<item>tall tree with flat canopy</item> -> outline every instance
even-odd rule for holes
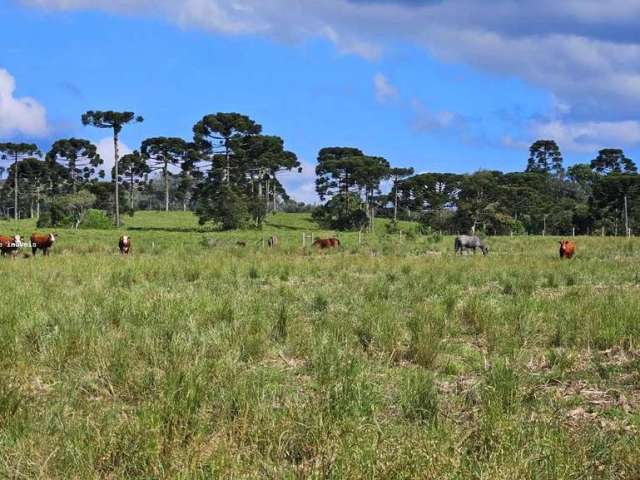
[[[538,140],[530,146],[530,154],[527,165],[526,172],[543,173],[553,173],[556,177],[560,178],[564,177],[563,158],[559,148],[555,141],[551,140]]]
[[[275,206],[279,183],[277,179],[277,173],[296,169],[300,174],[301,166],[295,153],[284,150],[284,140],[278,136],[252,135],[231,141],[231,145],[238,159],[238,170],[246,171],[246,178],[249,183],[248,189],[253,197],[257,198],[258,202],[262,201],[266,208],[263,212],[268,213],[271,198]]]
[[[380,183],[384,180],[389,178],[390,166],[388,161],[381,157],[365,156],[356,158],[360,165],[355,174],[355,179],[358,186],[364,191],[367,208],[367,214],[369,221],[369,229],[373,234],[376,208],[375,197],[375,193],[380,194]]]
[[[138,151],[134,151],[133,153],[125,155],[120,159],[119,171],[123,185],[129,191],[129,210],[131,215],[133,215],[134,207],[134,192],[136,188],[140,189],[145,182],[145,178],[151,170]]]
[[[223,163],[221,170],[222,182],[229,186],[231,182],[232,169],[231,160],[233,153],[231,142],[235,139],[252,135],[257,135],[261,133],[262,127],[247,116],[236,113],[218,113],[205,116],[193,126],[194,141],[203,155],[202,158],[210,164],[210,176],[215,177],[217,160],[221,159]]]
[[[150,171],[161,171],[163,176],[165,191],[165,211],[169,211],[169,198],[170,174],[169,167],[181,165],[191,158],[191,151],[195,149],[194,144],[189,143],[180,138],[172,137],[154,137],[143,141],[141,147],[141,156],[148,166]]]
[[[404,179],[414,174],[414,168],[392,168],[389,170],[389,174],[393,181],[394,208],[393,222],[397,222],[397,214],[398,210],[399,196],[398,187],[401,179]]]
[[[40,156],[41,153],[35,144],[19,143],[0,143],[0,158],[3,160],[8,160],[13,161],[13,168],[16,173],[18,170],[18,164],[21,159],[34,156]],[[14,220],[18,220],[19,216],[18,203],[18,175],[14,175]]]
[[[48,162],[32,157],[28,157],[19,162],[18,167],[18,180],[21,185],[20,189],[23,195],[26,191],[29,204],[30,219],[34,217],[40,218],[40,207],[42,196],[48,185],[55,166]],[[10,176],[15,176],[15,170],[11,167]],[[64,168],[58,164],[57,169]]]
[[[316,191],[321,200],[338,194],[342,194],[348,202],[349,196],[349,192],[357,185],[355,177],[355,173],[359,167],[359,163],[356,159],[364,157],[363,153],[360,149],[348,147],[328,147],[320,150],[318,157],[318,163],[316,167]]]
[[[330,147],[321,149],[318,155],[318,163],[316,167],[316,191],[322,201],[328,197],[332,198],[327,204],[316,212],[314,218],[322,223],[335,225],[335,228],[351,228],[358,227],[368,224],[372,229],[375,210],[374,193],[379,191],[380,182],[389,175],[389,163],[383,158],[364,155],[360,149],[349,147]],[[362,198],[363,192],[365,196],[364,202]],[[363,204],[367,206],[366,211]],[[329,222],[325,221],[328,217]]]
[[[139,123],[144,121],[143,116],[137,116],[132,112],[96,111],[87,111],[81,118],[83,125],[90,125],[99,128],[111,129],[113,131],[114,149],[114,164],[115,174],[114,178],[115,186],[115,223],[118,228],[120,225],[119,196],[118,182],[119,144],[119,136],[124,125],[132,123]]]
[[[624,154],[622,149],[607,148],[600,150],[597,157],[590,162],[591,169],[597,173],[607,175],[613,173],[637,173],[637,168],[634,162]]]
[[[97,152],[97,147],[87,140],[74,138],[69,138],[56,141],[47,154],[47,160],[51,162],[57,162],[63,165],[68,169],[72,187],[72,192],[77,193],[78,185],[89,181],[96,172],[96,168],[104,163],[102,159]],[[100,170],[99,177],[104,178],[104,172]]]

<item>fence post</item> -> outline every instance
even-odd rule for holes
[[[575,237],[575,227],[573,227],[572,232],[572,236]]]

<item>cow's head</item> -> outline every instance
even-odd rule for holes
[[[489,248],[485,245],[481,245],[480,248],[484,256],[489,254]]]
[[[48,236],[48,237],[52,244],[53,243],[55,242],[58,234],[56,233],[50,233]]]

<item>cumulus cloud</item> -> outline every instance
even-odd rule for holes
[[[34,99],[29,97],[15,97],[16,83],[14,77],[6,70],[0,68],[0,135],[5,136],[10,136],[18,134],[37,137],[46,136],[49,132],[45,108]]]
[[[555,140],[563,149],[579,152],[593,152],[602,148],[613,147],[633,147],[640,144],[640,122],[636,121],[604,122],[563,122],[558,120],[548,122],[534,123],[531,130],[536,138],[546,138]]]
[[[114,148],[113,137],[106,137],[97,142],[96,146],[98,153],[105,163],[99,167],[104,170],[107,178],[111,178],[111,172],[114,166],[115,162]],[[120,158],[124,155],[132,153],[132,149],[122,142],[120,140],[119,145],[119,154]]]
[[[637,34],[637,25],[640,18],[640,0],[493,0],[489,3],[475,0],[270,0],[21,0],[24,4],[53,9],[99,9],[114,12],[164,17],[184,27],[195,27],[223,34],[258,34],[285,41],[299,41],[312,37],[323,37],[334,43],[339,51],[356,54],[372,59],[383,53],[386,45],[400,41],[407,41],[421,46],[443,60],[465,63],[490,72],[519,77],[534,85],[547,89],[570,107],[573,119],[592,120],[628,119],[640,109],[640,40]]]
[[[376,100],[380,103],[384,103],[390,100],[398,97],[398,92],[397,90],[382,73],[375,74],[373,79],[374,89]]]
[[[299,202],[304,202],[309,204],[318,203],[319,200],[315,190],[315,165],[303,160],[301,162],[302,170],[301,174],[296,171],[279,173],[278,180],[282,183],[291,198]]]
[[[428,133],[447,129],[461,132],[465,127],[465,119],[461,116],[455,113],[448,111],[434,111],[428,107],[421,101],[415,98],[411,100],[411,106],[414,116],[412,123],[413,130],[420,133]]]

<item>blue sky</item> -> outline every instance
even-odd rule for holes
[[[190,137],[192,125],[205,114],[228,110],[245,113],[263,125],[265,133],[282,135],[288,149],[296,152],[306,167],[302,175],[287,175],[286,182],[295,199],[313,202],[313,168],[318,150],[326,146],[356,146],[370,154],[384,156],[395,166],[413,166],[418,171],[472,172],[479,169],[522,170],[526,162],[528,145],[539,137],[557,140],[568,164],[592,159],[598,148],[621,147],[634,159],[640,150],[640,124],[635,116],[640,106],[640,36],[636,28],[640,15],[640,0],[567,0],[559,6],[550,0],[529,1],[415,0],[92,0],[5,0],[0,6],[0,139],[35,141],[45,150],[54,138],[81,136],[98,143],[106,159],[110,156],[108,132],[82,127],[79,116],[88,109],[130,110],[145,116],[145,123],[127,128],[121,136],[126,147],[136,148],[145,137],[163,135]]]

